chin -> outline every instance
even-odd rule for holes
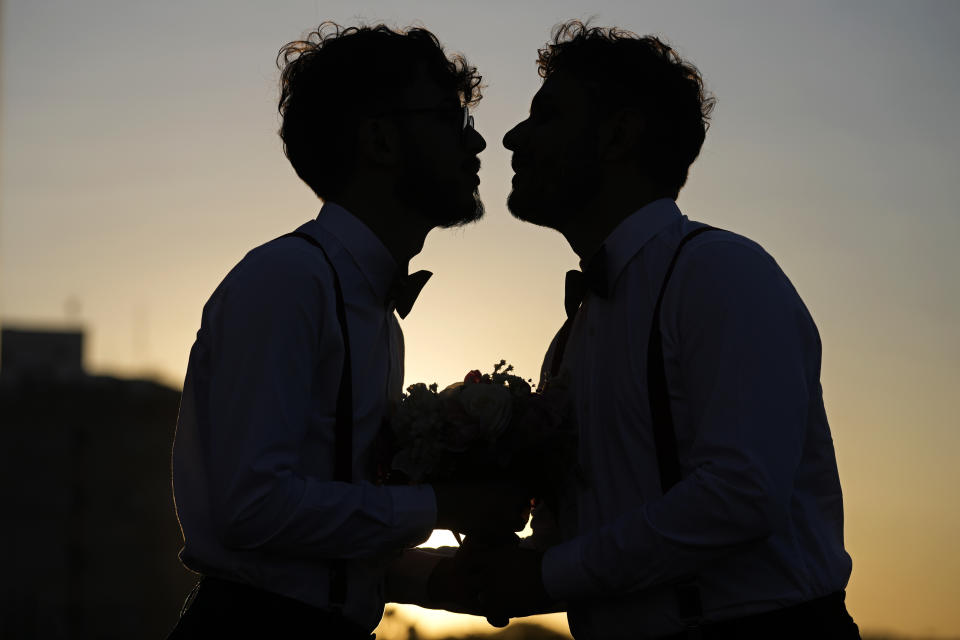
[[[434,209],[433,223],[442,228],[451,228],[463,226],[481,219],[485,213],[485,208],[479,194],[475,188],[472,194],[453,203],[448,207]]]
[[[515,190],[508,196],[507,205],[508,209],[513,216],[519,220],[540,226],[555,228],[555,221],[552,220],[554,212],[549,209],[538,206],[521,196]]]

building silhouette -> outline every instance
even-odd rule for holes
[[[170,452],[181,392],[150,381],[87,375],[83,369],[83,331],[46,331],[27,328],[3,328],[0,342],[0,465],[4,479],[0,486],[4,515],[0,529],[0,547],[6,552],[0,579],[0,638],[163,638],[175,622],[182,600],[196,579],[176,559],[181,539],[174,512],[170,484]]]

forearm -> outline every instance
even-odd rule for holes
[[[544,557],[543,577],[548,594],[557,599],[573,599],[616,596],[675,581],[695,574],[705,567],[767,537],[776,526],[764,509],[755,506],[767,501],[758,495],[755,502],[746,494],[717,495],[718,487],[694,473],[678,485],[665,497],[629,511],[613,522],[548,550]],[[714,508],[696,507],[709,498],[716,500]]]
[[[215,521],[223,543],[232,548],[273,550],[329,558],[361,558],[396,552],[423,541],[432,530],[436,517],[436,505],[430,487],[378,487],[368,483],[351,484],[288,476],[265,483],[260,491],[252,491],[244,495],[223,496],[214,502]]]

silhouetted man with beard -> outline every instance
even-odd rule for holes
[[[480,75],[461,56],[447,57],[435,35],[421,28],[396,31],[382,25],[344,29],[326,22],[305,41],[291,42],[280,51],[282,140],[294,169],[324,203],[319,215],[293,232],[254,249],[227,275],[206,304],[188,367],[173,453],[174,495],[184,538],[183,563],[203,575],[171,637],[366,638],[381,619],[384,568],[404,549],[423,541],[433,529],[519,529],[526,499],[490,488],[375,485],[374,442],[390,403],[400,398],[403,375],[403,340],[394,310],[404,317],[430,273],[407,274],[408,261],[419,252],[430,229],[465,224],[483,215],[477,189],[483,138],[475,131],[468,107],[479,100]]]
[[[567,275],[567,321],[546,354],[543,381],[567,369],[579,436],[579,474],[572,474],[568,499],[554,506],[561,534],[545,551],[505,549],[483,558],[486,613],[521,615],[564,601],[575,638],[858,638],[858,631],[843,604],[852,561],[844,549],[841,487],[819,382],[821,346],[815,323],[788,279],[764,249],[746,238],[688,220],[674,202],[704,141],[713,100],[705,94],[699,72],[659,39],[571,22],[558,28],[553,42],[540,50],[539,69],[544,83],[533,99],[529,117],[506,134],[503,143],[513,154],[513,189],[507,205],[517,218],[560,231],[581,259],[582,271]]]

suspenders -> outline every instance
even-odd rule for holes
[[[654,309],[651,328],[648,341],[647,367],[648,373],[648,391],[653,433],[660,478],[662,493],[666,494],[682,477],[676,435],[670,404],[664,361],[660,318],[662,303],[669,281],[683,247],[698,235],[716,228],[705,226],[692,231],[681,239],[667,268]],[[702,618],[702,605],[698,586],[692,581],[679,584],[676,589],[679,617],[692,628],[696,628]],[[569,339],[571,323],[569,318],[560,330],[551,367],[552,376],[559,372],[562,357]]]
[[[714,228],[707,226],[696,229],[682,238],[675,251],[664,277],[654,310],[648,344],[647,368],[648,372],[648,391],[654,439],[657,455],[662,493],[666,494],[681,478],[681,469],[675,428],[672,415],[665,369],[660,318],[663,299],[670,279],[683,247],[695,237]],[[692,579],[677,584],[675,591],[679,617],[687,627],[689,638],[698,637],[699,628],[703,618],[702,601],[698,585]]]
[[[681,479],[681,470],[665,372],[660,319],[662,303],[667,286],[683,247],[695,237],[714,228],[709,226],[696,229],[682,238],[675,251],[664,277],[654,310],[648,345],[648,383],[653,432],[662,489],[664,494]],[[336,298],[337,314],[344,346],[344,360],[339,387],[336,411],[334,480],[349,483],[352,479],[352,432],[353,428],[352,377],[349,336],[342,290],[337,272],[327,253],[316,239],[304,232],[293,232],[281,237],[299,237],[318,248],[331,270]],[[692,583],[683,583],[677,589],[679,616],[685,620],[696,621],[703,616],[698,587]],[[344,560],[335,560],[331,564],[330,602],[336,607],[342,607],[346,598],[347,581]],[[551,369],[557,371],[569,337],[569,322],[558,341]]]
[[[334,463],[334,480],[348,483],[352,481],[352,442],[353,420],[352,375],[350,344],[343,294],[337,271],[325,250],[315,238],[303,232],[293,232],[280,237],[299,237],[318,248],[331,270],[336,300],[336,310],[344,347],[344,357],[337,398],[334,443],[335,458]],[[336,608],[342,608],[346,600],[347,581],[344,560],[332,560],[331,565],[330,588],[330,603]]]
[[[649,401],[662,490],[664,494],[681,479],[681,469],[665,371],[660,318],[663,299],[670,279],[683,247],[692,239],[703,233],[715,229],[712,227],[702,227],[691,232],[682,238],[675,251],[664,277],[654,309],[651,328],[649,336],[647,360]]]

